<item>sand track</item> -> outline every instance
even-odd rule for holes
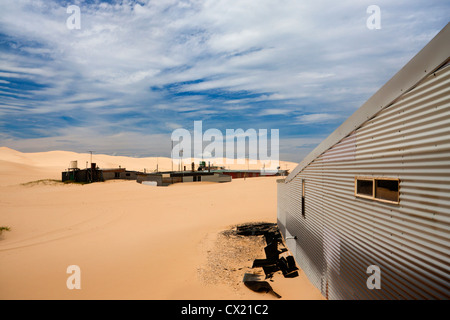
[[[123,215],[118,216],[113,218],[109,216],[104,218],[104,214],[99,214],[99,215],[89,218],[81,222],[65,226],[57,229],[46,231],[41,234],[38,234],[31,237],[27,237],[23,239],[13,241],[9,241],[7,245],[3,246],[0,246],[0,252],[24,248],[34,246],[36,246],[51,242],[74,237],[93,232],[100,228],[105,228],[110,224],[119,221]],[[6,234],[2,236],[6,238]]]

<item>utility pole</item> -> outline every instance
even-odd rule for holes
[[[246,158],[247,164],[247,171],[244,175],[244,180],[245,180],[247,175],[249,172],[248,173],[249,167],[249,158],[247,154]]]
[[[91,176],[91,180],[90,178],[91,182],[90,180],[91,183],[93,179],[93,175],[92,160],[92,156],[93,152],[96,152],[94,151],[88,151],[90,154],[90,164],[91,170],[90,168]]]
[[[172,146],[171,152],[172,154],[173,155],[173,140],[171,140]],[[171,158],[172,162],[171,160],[172,166],[171,164],[172,170],[171,170],[173,173],[173,158],[172,156],[172,160]]]
[[[179,156],[180,154],[180,158],[179,167],[180,171],[182,171],[182,163],[183,153],[183,149],[181,149],[180,152]]]
[[[171,140],[172,145],[171,154],[171,167],[172,169],[170,174],[171,180],[172,185],[173,183],[173,160],[174,162],[173,155],[173,140]]]

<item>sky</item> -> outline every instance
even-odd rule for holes
[[[213,128],[225,133],[226,129],[279,130],[279,159],[299,162],[353,113],[432,39],[450,20],[450,1],[320,0],[190,0],[104,1],[0,0],[0,145],[26,152],[61,150],[141,157],[148,156],[171,156],[171,133],[180,127],[192,132],[195,121],[202,121],[203,130]],[[379,7],[379,29],[369,28],[366,22],[373,22],[373,11],[366,11],[371,4]],[[72,5],[79,7],[79,28],[73,28],[74,11],[66,9]]]

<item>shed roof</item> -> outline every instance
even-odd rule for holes
[[[99,170],[110,172],[125,172],[126,170],[126,168],[102,168]]]
[[[287,177],[285,182],[289,182],[300,172],[314,160],[362,125],[364,123],[374,117],[377,113],[396,102],[401,96],[414,88],[419,83],[430,74],[434,72],[448,61],[450,54],[450,23],[448,23],[430,42],[384,85],[329,136],[324,140],[310,153],[302,160],[299,164]]]

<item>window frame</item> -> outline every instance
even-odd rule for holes
[[[386,203],[393,204],[399,204],[400,202],[400,179],[398,178],[386,177],[375,177],[359,176],[355,176],[354,185],[354,193],[355,197],[367,199]],[[378,198],[376,196],[376,189],[377,181],[379,181],[380,180],[398,181],[398,192],[397,201],[390,200]],[[372,181],[372,196],[357,193],[357,184],[358,180],[361,180]]]
[[[355,177],[354,190],[355,196],[358,197],[369,199],[373,199],[374,197],[375,191],[374,187],[375,183],[374,178],[370,177]],[[371,196],[363,194],[359,194],[357,191],[357,185],[358,180],[371,181],[372,183],[372,194]]]

